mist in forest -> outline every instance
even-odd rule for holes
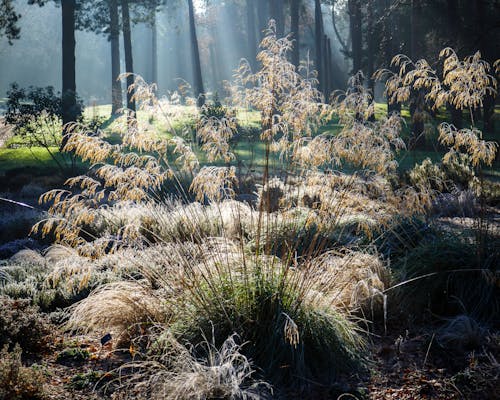
[[[62,57],[61,46],[62,33],[60,8],[53,3],[47,3],[42,7],[27,5],[25,1],[15,1],[16,9],[22,16],[19,22],[21,30],[20,38],[10,45],[5,37],[0,37],[0,97],[6,97],[10,84],[16,81],[21,87],[36,86],[53,86],[57,91],[61,90]],[[157,81],[160,94],[177,89],[181,82],[193,83],[193,66],[189,32],[188,11],[186,4],[175,4],[156,11],[154,28],[151,23],[138,23],[132,25],[132,42],[135,73],[140,74],[149,82]],[[195,2],[198,37],[203,82],[208,93],[220,92],[223,88],[223,82],[232,80],[233,74],[241,59],[245,58],[255,65],[252,55],[248,50],[245,9],[234,2],[220,1],[207,8],[202,2]],[[107,31],[97,32],[76,31],[76,85],[78,94],[85,104],[108,104],[111,100],[111,73],[110,44]],[[314,43],[314,0],[303,2],[300,53],[301,59],[309,58],[313,61]],[[340,53],[340,47],[330,24],[325,24],[325,34],[332,39],[334,63],[338,66],[336,79],[339,86],[345,83],[349,67],[347,58]],[[329,19],[330,7],[323,5],[323,19]],[[121,50],[121,71],[126,72],[123,50]],[[263,34],[256,21],[257,42]],[[286,22],[285,33],[290,34],[290,24]],[[123,41],[120,37],[120,48],[123,48]]]

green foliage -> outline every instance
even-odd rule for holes
[[[486,256],[479,260],[477,248],[467,236],[462,237],[454,233],[445,233],[441,232],[432,237],[427,237],[419,242],[417,246],[407,252],[405,256],[393,263],[392,267],[398,277],[399,282],[404,282],[398,287],[399,303],[401,308],[418,315],[427,310],[438,315],[452,315],[465,312],[476,318],[496,321],[500,320],[500,295],[497,281],[500,262],[499,241],[498,237],[489,237],[486,242],[487,248],[485,252]]]
[[[43,373],[33,367],[23,367],[21,359],[22,352],[20,346],[16,345],[10,353],[8,350],[8,346],[4,346],[0,353],[0,399],[5,400],[43,400],[48,397],[44,389],[45,379]]]
[[[106,373],[103,371],[92,370],[87,372],[77,374],[72,377],[68,387],[77,390],[91,389],[105,377]]]
[[[62,118],[62,101],[60,95],[56,94],[53,87],[40,88],[31,87],[27,89],[21,88],[16,83],[12,83],[8,93],[7,110],[5,116],[6,122],[13,125],[16,133],[23,134],[31,134],[35,132],[34,128],[31,124],[33,120],[41,116],[44,111],[50,116],[58,118]]]
[[[57,356],[56,361],[62,364],[73,363],[77,363],[82,362],[86,360],[91,356],[88,350],[78,347],[70,347],[72,348],[67,348],[58,353]]]
[[[213,100],[211,102],[207,102],[201,109],[200,113],[201,117],[210,118],[214,118],[218,119],[234,117],[234,113],[221,103],[218,96],[218,93],[215,93]]]
[[[214,341],[218,346],[231,334],[236,333],[245,344],[242,352],[254,361],[256,366],[262,370],[266,378],[275,383],[285,383],[293,386],[307,385],[308,378],[318,382],[332,382],[342,373],[358,369],[363,356],[363,342],[354,324],[332,307],[323,307],[307,302],[308,282],[301,282],[289,268],[272,259],[246,260],[242,271],[237,274],[223,273],[224,267],[220,267],[217,275],[200,281],[187,292],[184,300],[186,309],[172,329],[183,340],[193,344],[202,342],[204,337],[214,337]]]

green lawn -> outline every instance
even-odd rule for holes
[[[36,147],[29,149],[25,147],[19,147],[19,138],[13,137],[8,140],[5,147],[0,149],[0,176],[6,174],[10,170],[21,168],[31,168],[36,169],[38,174],[43,174],[45,169],[49,173],[60,168],[56,160],[61,164],[65,165],[63,160],[56,146],[50,149],[54,157],[49,154],[44,148]],[[257,141],[240,140],[234,150],[237,158],[236,163],[252,169],[260,169],[264,164],[265,149],[263,144]],[[194,107],[175,106],[169,108],[169,119],[173,128],[179,134],[186,128],[193,128],[196,118],[196,111]],[[104,125],[105,130],[108,134],[108,140],[115,142],[120,139],[116,133],[118,121],[110,117],[111,105],[102,105],[85,108],[84,117],[89,118],[97,116],[107,119]],[[418,150],[403,152],[398,156],[401,171],[412,168],[417,163],[428,157],[437,162],[442,156],[439,152]],[[237,119],[244,128],[259,128],[259,113],[254,111],[238,110]],[[166,124],[157,120],[149,120],[154,131],[161,135],[171,136],[171,128]],[[333,133],[340,131],[341,127],[335,119],[319,129],[320,133],[326,132]],[[494,113],[497,120],[495,134],[488,139],[494,139],[500,137],[500,110],[498,106]],[[377,103],[375,109],[376,117],[379,118],[387,113],[387,104]],[[403,109],[402,114],[406,121],[403,135],[409,137],[409,113],[407,109]],[[200,150],[195,150],[202,164],[208,162]],[[145,113],[139,111],[138,116],[139,120],[144,121],[149,118]],[[494,176],[498,175],[498,164],[488,172]],[[436,118],[437,122],[444,120],[447,116],[438,114]],[[273,164],[278,164],[278,159],[275,155],[272,160]]]

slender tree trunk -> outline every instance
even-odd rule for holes
[[[323,41],[323,49],[324,59],[323,66],[325,86],[325,96],[327,99],[331,91],[331,55],[330,42],[327,36],[324,34]]]
[[[352,50],[351,50],[353,62],[353,75],[362,69],[362,26],[361,5],[360,0],[348,0],[349,17],[350,23],[350,28],[352,40]]]
[[[76,100],[76,73],[75,50],[76,46],[75,35],[75,0],[62,1],[62,116],[64,128],[63,137],[61,144],[61,150],[64,149],[68,139],[68,132],[66,124],[75,121],[80,113]]]
[[[335,13],[335,0],[332,0],[331,12],[332,20],[332,24],[336,37],[340,44],[345,55],[350,56],[350,51],[347,44],[341,36],[339,31],[337,27]]]
[[[323,51],[323,46],[322,44],[324,32],[322,15],[321,4],[320,0],[315,0],[315,49],[316,53],[315,56],[316,66],[318,73],[319,86],[322,92],[325,92],[325,86],[324,72],[322,67],[323,65],[323,60],[324,56]]]
[[[131,25],[129,9],[129,4],[128,0],[122,0],[122,11],[123,31],[125,58],[126,72],[130,74],[127,78],[127,104],[127,108],[135,112],[136,108],[135,102],[132,98],[133,92],[128,89],[134,82],[134,77],[132,74],[134,73],[133,60],[131,37]]]
[[[367,71],[368,87],[370,91],[372,96],[374,96],[374,82],[373,75],[375,71],[374,62],[375,64],[375,54],[374,31],[374,9],[375,7],[374,0],[370,0],[367,9],[367,35],[366,39],[367,43]]]
[[[152,42],[151,44],[152,48],[151,57],[152,55],[151,63],[152,83],[158,85],[158,57],[157,34],[156,11],[154,11],[151,28]]]
[[[291,29],[292,37],[294,41],[292,52],[292,62],[298,69],[300,62],[300,27],[299,23],[300,17],[300,10],[301,0],[291,0],[291,5],[290,9],[291,13]]]
[[[276,31],[278,38],[283,37],[284,33],[284,4],[283,0],[270,0],[269,4],[270,6],[270,12],[271,18],[275,19],[276,25]]]
[[[247,54],[248,54],[250,64],[254,70],[256,65],[257,43],[257,39],[255,27],[256,26],[255,17],[255,0],[246,0],[247,27],[248,50]]]
[[[447,8],[448,24],[450,36],[450,47],[456,47],[458,36],[458,9],[458,5],[456,0],[447,0]],[[458,109],[453,105],[449,104],[448,106],[452,122],[458,129],[461,129],[463,124],[463,118],[462,111]],[[471,4],[475,2],[472,1],[467,1]]]
[[[262,39],[265,35],[264,32],[267,28],[268,26],[269,12],[269,7],[267,1],[269,0],[255,0],[257,7],[258,24],[260,32],[260,36],[258,36]]]
[[[76,104],[76,75],[75,50],[76,46],[75,35],[75,0],[62,1],[62,87],[63,109],[63,124],[74,121],[77,115]]]
[[[218,86],[220,79],[219,77],[218,66],[215,47],[214,43],[210,43],[209,48],[209,54],[210,58],[212,75],[213,83],[213,89],[215,92],[218,91]]]
[[[391,8],[392,4],[391,0],[385,0],[384,4],[385,6],[384,15],[385,13],[384,22],[385,50],[387,68],[392,69],[391,64],[392,59],[395,54],[394,45],[394,32],[393,28],[394,22],[393,15],[393,11]],[[389,103],[389,99],[387,99],[387,105],[388,115],[394,112],[400,113],[401,109],[401,105],[397,103],[391,104]]]
[[[199,47],[197,37],[195,17],[194,13],[193,0],[188,0],[189,17],[190,39],[191,43],[192,57],[194,76],[194,89],[198,107],[202,107],[205,103],[205,98],[202,75],[200,60]]]
[[[109,6],[110,8],[110,33],[111,55],[111,62],[112,94],[112,115],[116,115],[117,111],[123,107],[121,82],[117,79],[120,74],[120,59],[119,36],[119,31],[118,0],[110,0]]]

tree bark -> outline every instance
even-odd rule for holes
[[[319,87],[324,94],[325,90],[325,85],[324,72],[322,67],[323,65],[323,60],[324,56],[323,51],[323,46],[322,44],[324,32],[322,16],[321,4],[320,0],[315,0],[315,52],[316,50],[315,58],[318,75]]]
[[[300,17],[300,6],[301,0],[291,0],[291,5],[290,9],[291,13],[291,29],[292,37],[294,41],[292,52],[292,62],[298,69],[300,62],[300,27],[299,23]]]
[[[392,69],[391,64],[392,59],[395,54],[393,43],[394,37],[393,24],[394,24],[393,15],[393,10],[391,10],[392,3],[391,0],[385,0],[384,4],[385,6],[384,28],[385,42],[385,48],[386,62],[387,68]],[[397,103],[391,104],[389,103],[389,99],[387,99],[387,105],[388,115],[392,114],[393,112],[400,113],[401,109],[401,105]]]
[[[134,93],[128,89],[134,83],[134,79],[133,72],[134,74],[133,61],[132,47],[131,38],[131,25],[128,0],[122,0],[122,10],[123,32],[124,43],[126,72],[130,75],[127,76],[127,108],[135,112],[136,110],[135,100],[132,99]]]
[[[335,34],[340,44],[345,55],[350,57],[350,53],[351,53],[346,43],[341,36],[336,23],[335,10],[335,0],[332,0],[331,14],[332,16],[332,23]]]
[[[119,31],[118,0],[110,0],[109,6],[110,8],[110,33],[111,55],[111,62],[112,94],[112,115],[116,115],[117,111],[123,107],[121,82],[117,79],[120,74],[120,59],[119,36]]]
[[[353,69],[352,73],[355,74],[362,69],[362,26],[361,5],[360,0],[348,0],[348,4],[350,27],[352,42],[352,49],[351,51],[353,63]]]
[[[450,32],[450,46],[455,48],[458,43],[458,14],[459,16],[457,5],[458,7],[457,0],[447,0],[447,7],[448,25]],[[459,129],[461,129],[463,125],[463,116],[462,111],[458,109],[453,105],[449,104],[448,106],[450,113],[452,124]],[[469,4],[474,2],[470,1]]]
[[[247,25],[248,52],[249,62],[253,69],[254,69],[256,65],[257,43],[257,39],[255,27],[256,26],[255,17],[255,0],[246,0]]]
[[[76,73],[75,50],[76,46],[75,35],[75,10],[76,0],[61,1],[62,7],[62,109],[63,124],[70,122],[75,121],[78,115],[76,100]]]
[[[158,85],[158,57],[157,34],[156,11],[154,11],[151,27],[152,43],[151,42],[152,49],[151,58],[152,56],[151,63],[152,83]]]
[[[267,3],[268,0],[256,0],[255,2],[257,6],[258,26],[259,26],[260,34],[260,39],[262,39],[265,35],[264,31],[266,30],[268,26],[269,12],[269,7]]]
[[[374,65],[375,63],[375,54],[374,31],[374,6],[375,8],[374,0],[370,0],[367,10],[367,35],[366,39],[367,45],[367,71],[368,87],[370,91],[372,96],[374,96],[374,88],[375,86],[373,76],[375,69]]]
[[[270,0],[270,12],[271,18],[275,19],[276,25],[276,29],[277,37],[280,38],[284,36],[284,4],[283,0]]]
[[[197,105],[198,107],[202,107],[205,103],[205,98],[202,75],[200,59],[199,48],[197,37],[195,17],[194,13],[193,0],[188,0],[189,17],[190,39],[191,43],[192,57],[194,77],[194,88]]]

